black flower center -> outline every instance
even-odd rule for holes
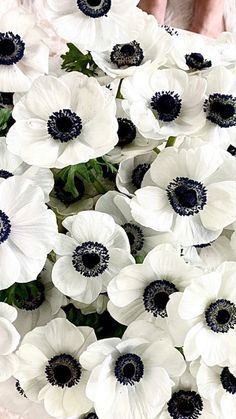
[[[0,92],[0,104],[11,107],[13,107],[13,93],[9,92]]]
[[[236,97],[230,95],[215,93],[208,96],[210,97],[204,102],[204,110],[206,113],[206,118],[212,122],[218,125],[222,128],[228,128],[236,125]]]
[[[200,70],[211,67],[212,66],[212,62],[210,60],[204,59],[203,55],[200,53],[193,53],[189,54],[186,54],[185,57],[186,63],[190,69],[196,70]]]
[[[79,136],[82,130],[82,122],[80,117],[69,109],[64,109],[53,113],[49,118],[47,124],[48,129],[48,133],[53,137],[53,139],[61,141],[62,143],[70,141]]]
[[[96,413],[92,412],[87,414],[84,416],[84,419],[99,419]]]
[[[174,36],[179,36],[179,35],[178,31],[174,28],[168,25],[164,24],[165,25],[160,25],[160,27],[164,29],[169,35]]]
[[[117,118],[118,124],[118,136],[119,140],[117,145],[121,147],[123,147],[133,142],[133,141],[136,137],[136,128],[134,124],[133,124],[131,120],[124,118]]]
[[[230,144],[228,148],[227,149],[227,150],[231,155],[235,157],[236,155],[236,147]]]
[[[61,354],[55,356],[49,360],[47,366],[46,364],[45,372],[47,379],[52,386],[57,386],[62,388],[67,387],[71,387],[79,383],[81,377],[82,369],[80,363],[74,358],[68,354]]]
[[[72,263],[75,269],[80,273],[86,277],[95,277],[100,275],[107,269],[109,261],[109,253],[106,247],[101,244],[102,243],[88,241],[77,247],[74,252],[72,256]]]
[[[74,178],[74,182],[77,192],[78,190],[78,196],[76,197],[70,192],[66,191],[65,188],[66,182],[62,179],[60,178],[55,180],[54,189],[55,194],[57,198],[58,199],[66,205],[68,205],[72,204],[81,200],[84,195],[85,191],[85,187],[83,182],[80,178],[76,177]]]
[[[10,234],[11,230],[11,225],[10,221],[8,217],[4,212],[0,210],[0,244],[6,241],[8,238]]]
[[[138,355],[132,353],[128,353],[123,355],[122,355],[116,360],[114,372],[118,382],[121,384],[125,385],[129,385],[133,386],[134,385],[138,382],[140,381],[144,374],[144,365],[141,359]]]
[[[182,101],[177,93],[174,93],[174,91],[164,91],[160,92],[156,92],[152,98],[151,99],[151,106],[157,113],[157,115],[158,119],[164,122],[170,122],[174,120],[179,116],[181,109],[181,105]]]
[[[197,214],[205,205],[207,201],[207,191],[204,185],[201,183],[191,179],[183,177],[178,177],[169,183],[166,190],[169,202],[176,213],[182,216],[187,216]]]
[[[145,164],[140,164],[136,166],[132,173],[132,183],[137,189],[141,188],[141,186],[144,176],[149,169],[150,168],[150,164],[144,163]]]
[[[236,394],[236,377],[231,373],[227,367],[224,367],[221,373],[220,377],[223,388],[227,391],[226,392],[233,394],[233,395]]]
[[[141,251],[144,245],[144,236],[142,230],[138,225],[130,223],[126,223],[123,225],[122,226],[126,233],[128,237],[131,249],[131,251],[132,255],[136,255],[139,251]]]
[[[126,44],[116,44],[113,48],[111,52],[110,57],[111,62],[117,66],[119,68],[124,67],[139,66],[142,62],[144,58],[144,56],[142,48],[141,48],[139,43],[134,40],[134,41],[131,42]]]
[[[196,419],[200,417],[203,410],[203,403],[201,398],[199,394],[193,391],[187,391],[181,390],[172,394],[171,398],[167,404],[168,408],[168,412],[173,419]]]
[[[10,172],[2,169],[0,169],[0,178],[2,178],[6,179],[13,176],[14,175]]]
[[[42,305],[45,300],[45,289],[43,284],[39,281],[32,281],[31,283],[27,283],[23,290],[23,285],[19,284],[17,289],[20,291],[22,286],[22,292],[17,292],[15,296],[15,303],[18,308],[28,311],[32,311],[37,309]],[[32,289],[29,285],[32,284]]]
[[[205,312],[205,319],[207,324],[213,332],[220,333],[227,333],[229,330],[234,328],[236,324],[236,308],[235,304],[225,299],[219,299],[212,303],[211,303]]]
[[[93,18],[98,18],[104,16],[106,16],[109,11],[111,8],[111,0],[77,0],[77,3],[79,10],[87,16]]]
[[[27,397],[24,391],[20,385],[20,383],[18,379],[15,384],[15,387],[18,393],[25,398],[27,398]]]
[[[155,317],[160,316],[163,318],[167,316],[166,307],[169,300],[169,296],[174,293],[178,291],[174,284],[166,280],[157,280],[152,282],[145,288],[143,296],[143,300],[144,306],[146,311],[151,313]]]
[[[12,32],[8,32],[4,33],[0,32],[0,65],[10,65],[15,64],[22,59],[24,55],[25,45],[23,41],[19,35],[18,34],[14,35]]]

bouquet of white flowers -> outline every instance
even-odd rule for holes
[[[32,1],[2,0],[0,7],[0,389],[0,405],[27,419],[67,418],[82,419],[236,419],[236,81],[236,38],[226,33],[214,41],[158,24],[154,18],[137,8],[138,0],[36,0]]]

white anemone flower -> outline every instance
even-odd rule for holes
[[[138,66],[144,65],[149,62],[155,61],[156,67],[158,68],[164,65],[170,49],[171,47],[170,36],[158,26],[155,18],[151,15],[144,15],[144,23],[136,37],[134,39],[132,32],[132,26],[128,42],[124,43],[117,42],[111,49],[102,52],[92,51],[92,56],[98,67],[104,71],[108,75],[114,78],[123,78],[133,75]]]
[[[230,164],[230,171],[227,166],[229,162],[222,154],[220,150],[210,145],[205,145],[200,147],[186,150],[185,149],[167,148],[160,153],[152,164],[145,181],[145,176],[142,185],[143,187],[135,192],[135,196],[131,201],[131,208],[134,219],[143,225],[161,231],[172,231],[177,241],[184,246],[198,245],[211,242],[219,237],[224,227],[235,221],[236,213],[236,168]]]
[[[23,283],[34,280],[41,271],[46,261],[47,255],[52,249],[55,242],[57,230],[56,218],[53,212],[46,207],[42,190],[29,180],[15,176],[7,179],[0,184],[0,263],[1,267],[0,276],[0,289],[5,289],[17,282]]]
[[[189,72],[203,72],[205,73],[211,71],[214,67],[225,64],[219,51],[216,49],[217,43],[210,43],[208,38],[200,36],[199,34],[187,33],[182,33],[175,41],[174,47],[171,50],[169,56],[169,60],[173,62],[171,64],[176,67]]]
[[[214,141],[224,145],[226,143],[229,147],[230,143],[236,147],[236,89],[235,82],[236,72],[235,68],[230,69],[222,66],[213,69],[206,77],[207,83],[206,98],[203,105],[205,116],[205,125],[196,135],[201,136],[209,141]]]
[[[115,115],[116,107],[115,100],[109,90],[100,86],[96,80],[77,72],[72,72],[57,78],[53,76],[46,76],[38,78],[33,84],[29,92],[16,103],[13,112],[13,116],[16,121],[10,129],[7,135],[7,141],[8,149],[13,153],[21,157],[26,163],[47,168],[53,167],[60,168],[79,163],[101,156],[110,151],[118,141],[117,130],[118,125]]]
[[[222,419],[227,419],[234,416],[236,409],[236,370],[235,366],[229,367],[222,367],[218,366],[210,367],[202,362],[197,374],[197,383],[200,394],[208,400],[211,405],[216,417]]]
[[[155,62],[138,68],[132,77],[127,77],[123,82],[121,88],[121,92],[124,98],[124,108],[137,128],[144,137],[160,141],[170,136],[189,135],[201,129],[205,122],[203,107],[206,87],[206,80],[200,77],[193,75],[189,75],[184,71],[177,69],[162,69],[157,70]]]
[[[91,345],[81,356],[81,362],[83,367],[91,371],[87,387],[87,395],[94,403],[95,410],[99,418],[104,419],[113,418],[111,419],[130,418],[139,418],[154,419],[159,412],[166,401],[170,398],[173,382],[171,377],[181,375],[185,368],[185,364],[182,356],[172,345],[163,332],[145,322],[140,323],[138,322],[133,324],[126,331],[122,339],[116,338],[110,338],[101,340]],[[154,337],[155,341],[151,339]]]
[[[33,401],[43,401],[47,413],[54,417],[62,416],[65,417],[83,414],[87,412],[92,406],[92,402],[86,397],[85,390],[89,375],[89,372],[82,368],[80,361],[81,354],[86,350],[89,345],[96,341],[96,337],[92,328],[84,326],[82,327],[77,327],[65,319],[52,319],[46,326],[38,327],[26,334],[16,354],[19,360],[19,367],[15,375],[27,397]]]
[[[38,1],[39,7],[45,8],[45,13],[60,37],[79,46],[81,48],[89,50],[101,51],[107,49],[115,42],[121,38],[122,42],[126,41],[130,32],[127,28],[133,27],[134,34],[136,34],[138,26],[142,21],[143,17],[141,11],[136,8],[139,0],[67,0],[59,4],[57,0],[43,0]]]
[[[35,291],[33,295],[28,292],[26,296],[17,296],[16,306],[18,315],[14,323],[15,326],[20,333],[21,337],[36,327],[46,325],[52,318],[61,317],[65,317],[65,313],[61,308],[62,306],[67,304],[67,300],[65,296],[59,292],[59,290],[54,287],[51,279],[51,275],[53,264],[48,258],[42,271],[34,282]]]
[[[128,116],[124,111],[122,107],[122,100],[116,98],[117,111],[116,115],[118,123],[118,142],[116,145],[106,156],[108,160],[114,163],[119,163],[124,160],[131,157],[135,157],[141,154],[143,154],[151,150],[155,147],[155,141],[147,139],[140,134],[136,127]]]
[[[91,304],[97,298],[100,293],[106,292],[108,283],[123,267],[134,263],[134,260],[130,253],[130,247],[128,238],[123,228],[116,224],[111,216],[97,211],[82,211],[77,215],[66,218],[62,223],[65,228],[69,231],[69,234],[59,234],[55,246],[55,252],[59,257],[53,268],[52,275],[52,280],[55,286],[64,294],[78,301],[87,304]]]
[[[24,92],[29,89],[34,79],[48,72],[48,59],[49,51],[47,47],[42,41],[44,34],[36,25],[34,16],[26,12],[25,9],[18,7],[0,15],[0,92]]]
[[[235,346],[236,342],[236,307],[235,274],[236,262],[225,262],[216,269],[216,271],[206,274],[199,278],[193,280],[191,284],[185,289],[183,293],[177,293],[171,297],[167,305],[167,309],[169,325],[169,330],[177,346],[183,346],[184,353],[186,360],[190,361],[201,357],[204,362],[209,366],[219,365],[226,366],[236,364]]]
[[[17,359],[13,353],[16,349],[19,343],[20,339],[20,335],[13,324],[17,316],[17,310],[13,307],[5,303],[0,302],[0,337],[1,335],[0,344],[0,382],[7,380],[14,374],[17,367]]]
[[[187,363],[187,367],[183,374],[179,378],[175,380],[175,385],[172,389],[172,394],[170,400],[166,404],[160,414],[156,419],[215,419],[211,405],[208,400],[203,397],[198,388],[196,382],[195,374],[196,374],[195,370],[199,368],[199,361],[196,366],[196,361],[191,363]]]
[[[119,322],[128,326],[133,321],[139,319],[143,319],[151,322],[162,328],[167,329],[166,321],[167,315],[166,307],[170,297],[174,293],[184,290],[191,282],[195,278],[201,276],[201,271],[184,262],[183,258],[179,254],[171,245],[166,244],[155,247],[146,257],[143,263],[125,267],[120,272],[108,285],[108,295],[110,299],[108,303],[108,310],[112,316]]]
[[[36,185],[41,187],[44,193],[45,202],[49,202],[49,194],[53,188],[54,182],[53,176],[52,172],[48,169],[42,168],[35,166],[30,166],[23,162],[21,158],[11,153],[7,148],[6,141],[4,137],[0,137],[0,184],[6,179],[13,176],[19,176],[24,179],[28,179],[36,183]]]
[[[142,182],[145,175],[150,168],[156,157],[156,153],[153,151],[151,151],[140,155],[136,155],[127,158],[120,163],[117,174],[116,179],[116,183],[118,190],[124,194],[130,196],[128,197],[133,197],[136,190],[141,188]]]

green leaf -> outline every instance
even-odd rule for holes
[[[135,260],[137,264],[142,264],[144,260],[145,257],[141,255],[137,256],[136,255]]]
[[[73,44],[72,43],[68,43],[67,45],[69,49],[65,54],[61,56],[61,57],[63,61],[61,67],[65,70],[69,72],[73,71],[77,71],[82,73],[90,77],[91,76],[95,76],[96,74],[97,66],[93,60],[93,59],[90,53],[84,54]]]
[[[11,116],[12,112],[12,109],[1,108],[0,111],[0,133],[2,136],[4,132],[7,128],[7,125],[8,121]]]

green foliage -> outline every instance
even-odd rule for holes
[[[36,297],[38,293],[38,289],[36,283],[38,281],[30,281],[32,282],[24,283],[16,283],[12,285],[12,286],[5,290],[0,291],[0,300],[1,302],[5,302],[11,305],[21,308],[20,304],[19,304],[21,300],[25,300],[25,299],[29,300],[34,298]]]
[[[116,174],[117,168],[111,163],[107,161],[102,157],[101,158],[89,160],[87,163],[81,163],[76,165],[70,166],[58,171],[55,175],[55,180],[62,179],[64,184],[65,184],[64,189],[67,192],[71,193],[74,198],[79,198],[79,192],[76,187],[75,178],[79,177],[92,184],[99,194],[107,193],[107,190],[103,183],[104,177],[106,177],[104,173],[107,172],[107,173]]]
[[[10,118],[12,113],[12,109],[5,108],[1,108],[0,111],[0,136],[4,136],[7,132],[8,124],[8,122]]]
[[[82,73],[90,77],[96,75],[97,66],[93,60],[93,59],[90,53],[84,54],[73,44],[72,43],[68,43],[67,45],[69,50],[63,55],[61,57],[63,61],[61,67],[65,70],[69,72],[73,71],[77,71]]]
[[[89,326],[94,328],[96,335],[98,339],[102,339],[110,337],[122,337],[125,330],[126,330],[126,326],[120,324],[113,319],[107,311],[106,311],[100,315],[96,313],[89,314],[83,315],[80,309],[75,308],[73,304],[70,304],[63,308],[64,312],[65,311],[67,319],[71,322],[77,326]]]

